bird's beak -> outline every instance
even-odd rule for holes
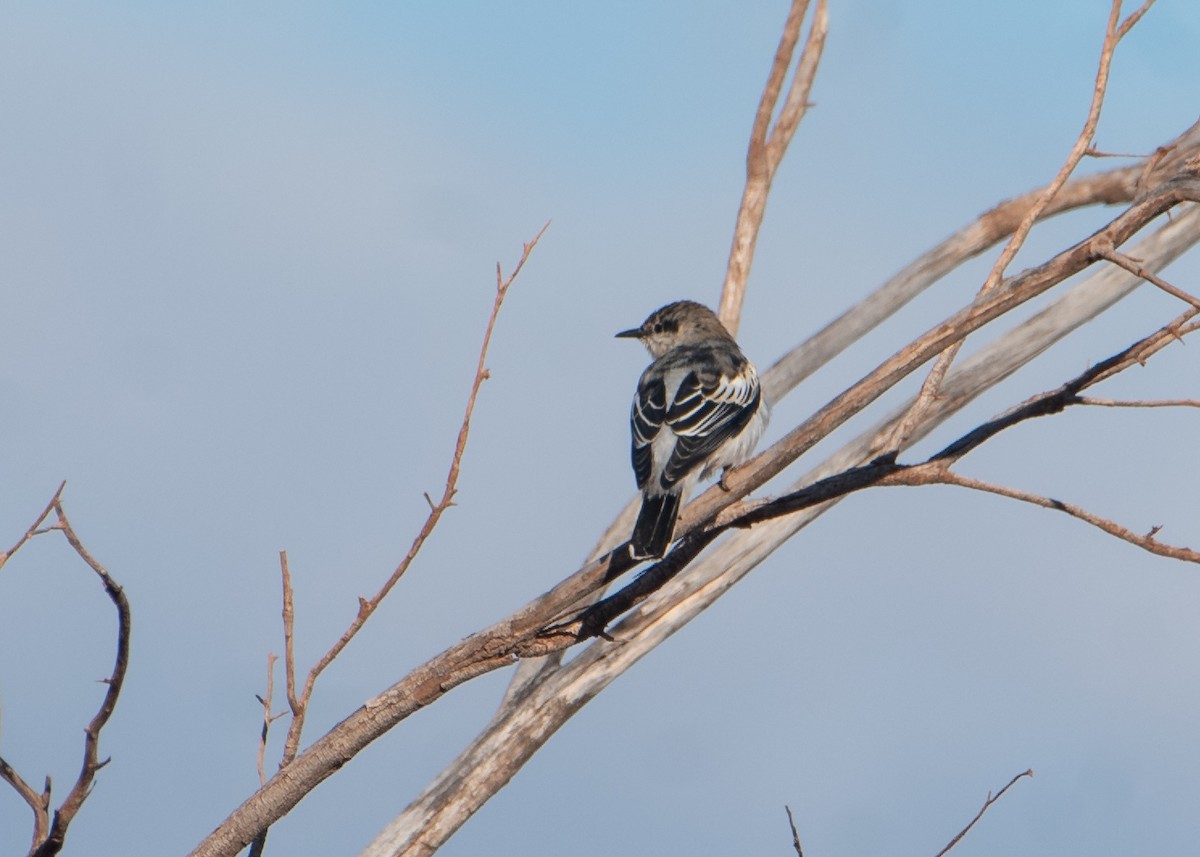
[[[640,338],[642,335],[642,331],[640,327],[633,329],[627,330],[620,332],[615,335],[616,338]]]

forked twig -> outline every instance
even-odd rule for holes
[[[90,793],[96,774],[109,760],[99,758],[99,741],[101,732],[111,717],[122,689],[128,665],[131,619],[130,607],[123,590],[100,563],[93,557],[76,534],[62,505],[63,481],[43,511],[12,548],[0,557],[0,566],[33,537],[53,531],[61,532],[79,557],[96,573],[117,610],[118,619],[117,650],[113,670],[104,682],[106,690],[98,711],[85,728],[83,761],[79,775],[60,807],[50,817],[51,781],[47,776],[43,791],[39,794],[4,760],[0,758],[0,778],[9,783],[30,807],[34,815],[34,829],[30,857],[51,857],[61,852],[68,828]],[[57,522],[47,527],[41,526],[53,511]]]
[[[66,485],[66,481],[62,481],[55,493],[40,514],[13,546],[7,551],[0,554],[0,568],[2,568],[9,558],[13,555],[26,543],[36,535],[46,532],[42,527],[43,522],[48,518],[59,502]]]
[[[795,132],[809,105],[809,96],[820,60],[828,27],[827,0],[818,0],[807,39],[782,107],[773,127],[770,122],[778,106],[810,0],[793,0],[753,124],[747,155],[747,178],[735,225],[734,235],[717,315],[732,335],[737,333],[746,286],[771,184]]]
[[[88,551],[74,530],[63,508],[60,496],[54,504],[58,527],[76,552],[100,579],[118,614],[117,652],[113,670],[106,682],[106,691],[98,711],[85,729],[84,761],[81,772],[64,802],[55,813],[47,838],[34,853],[34,857],[48,857],[59,853],[63,845],[68,827],[89,795],[96,773],[110,761],[99,759],[99,741],[101,732],[115,709],[127,671],[130,646],[131,610],[125,593],[108,572]]]

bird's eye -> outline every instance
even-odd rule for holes
[[[654,324],[653,329],[655,333],[662,333],[664,329],[664,325],[660,322]]]

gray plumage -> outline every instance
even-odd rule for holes
[[[638,487],[642,492],[642,506],[630,541],[634,559],[663,557],[672,540],[680,506],[699,478],[708,478],[720,468],[736,466],[747,459],[762,434],[767,417],[756,370],[713,312],[701,304],[681,300],[658,309],[639,327],[616,335],[640,340],[655,359],[641,376],[631,412],[632,462]]]

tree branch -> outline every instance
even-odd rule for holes
[[[47,777],[43,791],[39,794],[15,771],[7,761],[0,757],[0,778],[8,782],[27,804],[34,815],[34,825],[31,849],[31,853],[45,840],[50,824],[49,810],[51,791],[51,780]]]
[[[805,46],[801,52],[796,71],[775,125],[771,125],[807,11],[810,0],[793,0],[753,124],[747,154],[747,178],[736,221],[728,265],[717,314],[730,333],[737,335],[746,286],[771,184],[795,132],[809,105],[808,100],[822,53],[828,27],[827,0],[818,0]]]
[[[1081,397],[1077,404],[1104,407],[1129,408],[1183,407],[1200,407],[1200,400],[1192,399],[1152,400],[1117,400],[1088,397]]]
[[[9,551],[0,554],[0,568],[2,568],[9,558],[13,555],[33,537],[46,531],[40,529],[60,500],[67,483],[62,481],[53,497],[35,520]]]
[[[1016,775],[998,792],[994,796],[990,793],[979,811],[963,830],[958,833],[935,857],[942,857],[954,847],[973,827],[982,817],[991,806],[996,802],[1021,778],[1033,776],[1032,768]]]
[[[100,563],[92,557],[75,532],[62,506],[61,487],[52,504],[57,520],[55,528],[61,530],[71,546],[80,557],[99,577],[107,594],[117,610],[118,621],[117,650],[113,671],[105,682],[107,686],[105,694],[98,711],[85,729],[84,758],[79,776],[60,808],[56,810],[46,838],[31,853],[32,857],[51,857],[61,851],[69,825],[87,798],[96,774],[109,760],[99,760],[99,742],[101,732],[113,713],[122,688],[128,665],[131,621],[130,607],[123,590]]]
[[[794,849],[799,857],[803,857],[803,853],[795,822],[791,811],[790,806],[785,805],[785,809],[787,814],[789,825],[792,835],[792,842]]]
[[[1102,257],[1154,285],[1161,290],[1195,307],[1200,309],[1200,300],[1188,293],[1174,286],[1151,272],[1146,270],[1131,257],[1108,248],[1103,248],[1101,252]]]

